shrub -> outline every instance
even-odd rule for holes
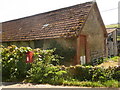
[[[70,86],[76,86],[89,87],[104,87],[104,85],[103,85],[99,82],[84,81],[80,82],[81,81],[65,81],[64,80],[63,85],[67,86],[65,85]]]
[[[33,63],[31,68],[28,73],[29,73],[28,79],[31,80],[28,82],[42,83],[57,84],[62,84],[63,81],[67,73],[66,71],[61,69],[60,67],[52,65],[52,63],[50,61],[53,59],[49,58],[48,62],[44,62],[44,59],[38,60],[37,60],[34,62]]]
[[[112,76],[114,73],[114,68],[112,68],[110,67],[106,69],[102,67],[95,67],[93,71],[92,80],[95,81],[100,81],[104,82],[104,81],[113,79]]]
[[[105,81],[115,79],[116,80],[120,80],[119,78],[120,76],[119,70],[120,72],[120,67],[114,68],[116,67],[111,67],[107,68],[99,67],[87,66],[77,65],[75,66],[71,66],[66,68],[67,73],[68,71],[69,77],[70,77],[77,80],[82,81],[96,81],[94,82],[98,81],[105,82]]]
[[[101,83],[106,87],[115,87],[113,88],[117,87],[116,88],[120,86],[118,81],[114,80],[109,80]]]
[[[92,66],[87,66],[77,65],[75,66],[71,66],[67,68],[68,71],[70,76],[71,76],[75,79],[77,79],[81,81],[90,80],[91,80],[92,76],[91,72],[92,68]]]
[[[116,67],[114,67],[114,72],[112,76],[113,79],[120,81],[120,66]]]
[[[38,48],[36,49],[32,49],[29,47],[21,47],[19,48],[13,45],[12,46],[8,46],[7,48],[4,47],[0,48],[3,51],[1,52],[2,58],[2,71],[3,81],[17,81],[23,79],[21,80],[27,79],[25,80],[29,82],[40,83],[59,84],[67,85],[84,86],[101,87],[99,86],[114,87],[118,87],[117,84],[118,81],[120,81],[120,66],[116,67],[103,68],[103,67],[84,66],[80,65],[66,67],[64,66],[59,66],[59,61],[61,57],[57,55],[54,54],[55,50],[54,49],[50,50],[42,50]],[[29,51],[33,51],[34,53],[34,62],[32,63],[25,63],[26,59],[26,52],[28,52]],[[112,80],[115,83],[116,84],[112,85]],[[109,81],[111,82],[108,82]]]
[[[118,62],[120,57],[119,56],[115,56],[115,57],[110,58],[110,60],[117,62]]]
[[[9,46],[6,48],[2,47],[2,53],[1,51],[2,61],[2,73],[3,81],[11,81],[19,79],[17,78],[21,79],[26,77],[27,71],[28,70],[30,65],[25,63],[25,54],[26,52],[31,50],[31,48],[27,47],[21,47],[19,48],[14,45],[10,46]]]
[[[52,54],[54,53],[54,50],[45,50],[35,49],[34,52],[34,58],[35,58],[34,62],[33,62],[31,67],[29,71],[27,72],[29,73],[28,78],[29,82],[42,83],[58,84],[62,83],[64,79],[65,75],[67,72],[63,70],[61,70],[61,68],[57,66],[59,63],[59,58],[58,60],[59,56],[57,55]]]
[[[41,68],[39,68],[39,71],[38,69],[38,68],[37,69],[38,71],[36,71],[40,73],[41,73],[45,70],[43,69],[47,69],[41,66],[43,66],[43,65],[47,67],[47,66],[51,64],[52,65],[58,65],[59,63],[58,61],[60,60],[57,58],[61,58],[57,55],[55,55],[53,54],[54,50],[46,50],[36,49],[32,49],[29,47],[22,47],[18,48],[18,47],[14,45],[10,45],[12,46],[9,46],[6,48],[2,46],[1,50],[2,48],[1,56],[2,54],[2,71],[3,81],[17,81],[23,79],[24,79],[29,76],[28,73],[29,75],[28,71],[31,69],[32,70],[33,68],[35,71],[37,66],[38,67],[38,66],[41,67]],[[34,63],[26,63],[26,53],[29,51],[33,51],[34,53]],[[41,69],[41,72],[40,71],[40,69]]]

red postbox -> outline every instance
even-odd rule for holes
[[[33,61],[33,52],[32,51],[28,51],[26,54],[26,63],[32,63]]]

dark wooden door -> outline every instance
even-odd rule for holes
[[[80,46],[79,44],[80,48],[80,64],[85,64],[86,62],[86,44],[87,44],[86,40],[86,36],[82,35],[80,37]]]
[[[77,59],[76,64],[85,64],[86,63],[87,55],[86,56],[87,45],[86,36],[84,35],[80,35],[77,39]]]

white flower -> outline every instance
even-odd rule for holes
[[[43,59],[39,58],[40,61]]]

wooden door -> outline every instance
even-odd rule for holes
[[[80,35],[77,40],[77,60],[76,64],[85,64],[86,63],[87,55],[86,57],[86,53],[87,47],[86,49],[87,45],[86,47],[87,44],[86,37],[85,35]]]
[[[85,64],[86,62],[86,42],[87,44],[86,40],[86,36],[81,35],[80,38],[80,64]]]

